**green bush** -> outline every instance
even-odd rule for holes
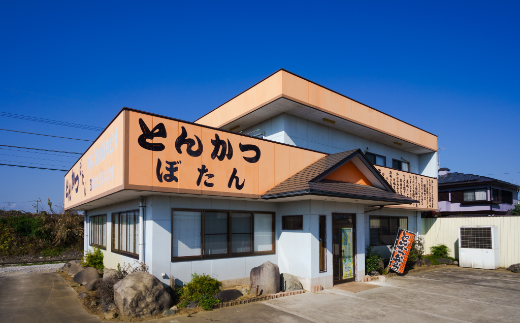
[[[99,270],[103,270],[104,268],[103,260],[104,256],[100,249],[95,247],[93,251],[89,250],[87,251],[81,264],[84,267],[91,267],[95,268]]]
[[[200,275],[196,274],[192,274],[192,280],[183,287],[179,288],[177,292],[180,294],[179,301],[179,307],[186,307],[190,301],[198,301],[200,306],[205,310],[211,310],[213,307],[213,305],[220,302],[218,299],[214,299],[213,296],[218,293],[219,290],[222,285],[222,283],[216,279],[213,278],[208,275]]]
[[[513,215],[520,215],[520,204],[515,204],[514,208],[510,210],[510,213]]]
[[[423,257],[423,245],[422,241],[418,238],[417,237],[412,244],[410,252],[408,256],[406,265],[405,266],[405,270],[409,270],[414,268],[416,262],[421,260]]]
[[[373,247],[369,245],[366,248],[365,260],[366,262],[366,271],[367,273],[371,273],[372,271],[376,271],[381,272],[381,270],[383,270],[380,265],[381,260],[383,260],[382,256],[377,253],[377,252],[373,251]]]
[[[430,247],[430,251],[431,255],[437,256],[439,258],[447,258],[450,251],[450,250],[447,246],[443,244],[441,244],[434,246]]]

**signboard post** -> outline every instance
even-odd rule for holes
[[[405,230],[399,228],[399,230],[395,241],[394,246],[393,252],[390,260],[389,267],[396,272],[400,273],[404,273],[405,266],[415,238],[415,234],[409,231]]]

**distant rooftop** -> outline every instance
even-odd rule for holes
[[[514,186],[518,188],[519,187],[515,184],[492,178],[484,176],[470,174],[466,174],[457,172],[448,173],[443,175],[438,176],[438,185],[445,184],[465,183],[486,182],[497,182],[503,184]],[[441,168],[440,170],[445,170]]]

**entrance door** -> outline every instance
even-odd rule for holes
[[[351,214],[333,214],[333,276],[334,284],[342,283],[355,280],[355,259],[354,255],[355,247],[355,215]]]

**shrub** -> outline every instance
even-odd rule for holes
[[[104,279],[99,283],[98,288],[95,295],[103,301],[107,302],[111,302],[114,303],[114,285],[121,280],[120,279],[120,278],[116,276],[111,276],[111,277]]]
[[[444,258],[448,257],[450,250],[447,246],[443,244],[441,244],[434,246],[430,247],[430,251],[431,255],[437,256],[439,258]]]
[[[84,267],[91,267],[95,268],[99,270],[103,270],[104,269],[103,258],[104,258],[103,254],[99,248],[95,247],[93,251],[89,250],[87,251],[81,264]]]
[[[412,244],[410,252],[405,266],[405,270],[409,270],[414,268],[416,262],[422,260],[424,251],[423,244],[420,238],[416,236],[416,238]]]
[[[200,306],[205,310],[211,310],[214,304],[218,303],[220,301],[218,299],[214,299],[213,296],[218,293],[219,290],[222,285],[222,283],[216,279],[213,278],[208,275],[200,275],[196,274],[192,274],[192,280],[183,287],[180,292],[181,293],[179,300],[180,301],[179,306],[184,308],[190,301],[198,301]]]
[[[380,267],[380,263],[383,259],[381,255],[374,251],[372,246],[368,245],[366,248],[366,252],[365,256],[366,266],[367,273],[371,273],[373,271],[379,271],[379,272],[384,269]]]
[[[520,204],[515,204],[514,208],[510,210],[510,213],[513,215],[520,215]]]

